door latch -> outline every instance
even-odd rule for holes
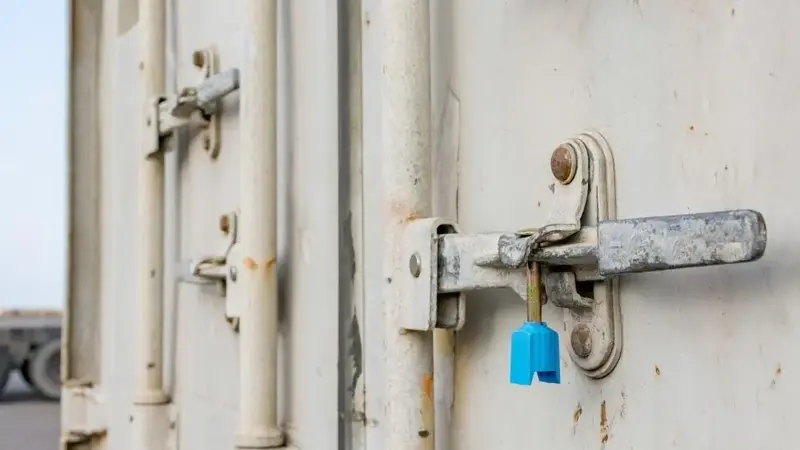
[[[216,55],[210,48],[194,51],[192,58],[194,66],[199,70],[201,80],[196,86],[184,87],[177,94],[157,97],[151,100],[146,111],[146,124],[149,131],[149,141],[147,157],[167,149],[162,142],[172,135],[179,127],[190,126],[200,129],[204,148],[212,159],[218,156],[220,148],[220,124],[219,119],[223,97],[239,89],[239,70],[235,68],[220,73],[218,72]]]
[[[556,181],[552,186],[553,200],[545,226],[506,233],[459,234],[457,225],[433,217],[411,221],[406,227],[404,244],[410,261],[400,326],[404,329],[426,331],[436,328],[461,328],[465,319],[464,293],[489,288],[509,288],[527,303],[530,292],[544,291],[540,301],[562,308],[566,334],[569,338],[568,352],[575,365],[591,378],[603,378],[614,369],[620,358],[622,346],[622,325],[619,301],[618,275],[694,267],[752,262],[764,255],[767,241],[766,224],[761,214],[750,209],[616,220],[613,156],[610,147],[601,134],[591,132],[582,134],[561,144],[552,155],[551,168]],[[530,289],[529,266],[536,262],[540,271],[541,286]],[[512,353],[512,359],[530,358],[530,350]]]
[[[185,283],[215,286],[217,295],[226,299],[226,319],[234,330],[238,330],[239,317],[235,295],[230,292],[238,277],[238,269],[234,261],[239,261],[237,257],[238,241],[238,216],[236,212],[232,212],[219,217],[219,229],[224,239],[224,248],[217,253],[203,256],[182,263],[179,272],[179,280]]]

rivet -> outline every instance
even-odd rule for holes
[[[229,269],[229,277],[232,282],[236,282],[238,277],[238,270],[235,266],[231,266]]]
[[[219,228],[222,233],[226,235],[228,235],[230,230],[230,220],[228,215],[222,215],[219,219]]]
[[[560,146],[553,151],[550,162],[552,175],[562,184],[569,184],[573,179],[575,175],[577,166],[577,155],[574,149],[570,146],[565,144]]]
[[[573,330],[571,334],[571,346],[575,354],[579,357],[586,358],[591,354],[592,348],[592,338],[591,331],[587,325],[583,324],[578,324]]]
[[[419,253],[414,253],[409,260],[409,269],[412,275],[416,278],[421,274],[421,259]]]

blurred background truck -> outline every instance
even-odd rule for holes
[[[3,393],[13,372],[18,370],[22,378],[28,385],[45,398],[55,400],[60,398],[60,345],[62,313],[58,310],[40,309],[0,309],[0,403],[3,399]]]

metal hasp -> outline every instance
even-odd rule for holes
[[[239,89],[239,69],[233,68],[221,73],[217,71],[217,60],[214,52],[209,49],[195,51],[192,58],[194,66],[200,71],[201,81],[197,86],[183,88],[176,95],[160,96],[152,99],[148,108],[147,124],[150,131],[150,143],[148,147],[148,157],[167,148],[163,143],[164,139],[170,137],[178,127],[191,126],[200,129],[204,149],[208,152],[211,158],[216,158],[220,150],[220,125],[219,118],[222,98]]]
[[[443,223],[440,219],[420,219],[407,224],[405,247],[409,255],[419,254],[422,262],[420,276],[407,276],[409,290],[405,300],[404,327],[422,331],[440,325],[442,298],[455,296],[459,299],[456,329],[464,322],[463,293],[476,290],[502,287],[511,289],[527,302],[527,264],[533,262],[540,263],[546,302],[562,308],[568,351],[572,360],[590,378],[602,378],[613,370],[620,358],[622,346],[622,326],[617,275],[644,272],[755,261],[764,254],[767,240],[765,220],[757,211],[741,210],[621,220],[616,220],[613,156],[605,139],[599,133],[584,133],[558,146],[551,159],[551,168],[556,180],[551,186],[553,201],[544,226],[507,233],[458,234],[455,224],[447,224],[448,233],[442,233]]]
[[[218,296],[226,297],[226,319],[234,330],[238,330],[239,316],[238,304],[235,300],[236,296],[230,294],[230,290],[235,284],[238,278],[239,268],[232,262],[242,260],[233,256],[237,254],[238,244],[238,215],[235,211],[230,213],[220,216],[218,227],[224,242],[224,248],[216,254],[209,255],[183,262],[178,272],[180,281],[186,283],[216,286]]]

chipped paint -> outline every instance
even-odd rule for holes
[[[578,403],[574,411],[572,416],[573,426],[573,434],[575,434],[582,414],[582,407],[580,403]]]
[[[252,257],[248,257],[244,259],[244,264],[248,269],[253,270],[258,268],[258,265]]]

